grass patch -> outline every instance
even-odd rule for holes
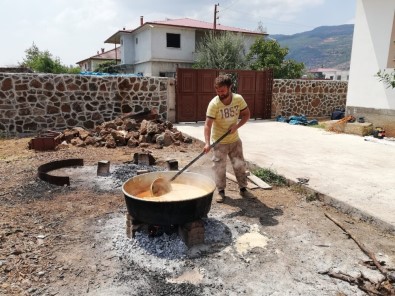
[[[260,168],[262,169],[258,169],[252,173],[254,173],[254,174],[265,182],[271,185],[282,186],[287,185],[287,181],[285,177],[281,175],[278,174],[270,169]]]
[[[297,184],[293,184],[290,188],[292,191],[302,196],[306,199],[307,202],[311,202],[319,200],[319,197],[317,193],[310,189],[309,189],[302,185],[295,183]]]
[[[325,125],[323,124],[318,124],[314,125],[309,125],[309,127],[311,127],[321,129],[325,129]]]

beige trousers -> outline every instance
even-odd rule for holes
[[[246,165],[243,155],[242,143],[240,139],[237,142],[229,144],[217,144],[213,149],[213,157],[212,157],[215,180],[218,191],[226,189],[226,168],[227,156],[229,156],[239,187],[240,188],[247,186]]]

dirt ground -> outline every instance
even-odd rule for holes
[[[26,148],[30,138],[0,140],[0,295],[256,295],[367,295],[356,286],[329,276],[328,272],[337,271],[357,277],[361,274],[375,282],[382,279],[382,274],[368,264],[370,260],[344,232],[323,214],[329,214],[342,223],[392,272],[395,267],[395,237],[361,221],[357,221],[311,198],[301,186],[275,187],[271,190],[255,189],[251,191],[256,198],[248,199],[239,197],[235,183],[228,181],[228,197],[223,204],[213,203],[205,224],[205,244],[187,249],[178,236],[165,234],[161,237],[150,237],[142,231],[133,238],[127,237],[125,223],[126,206],[119,184],[105,186],[106,179],[98,179],[95,168],[99,160],[110,160],[112,170],[131,161],[135,152],[142,152],[140,148],[79,148],[71,146],[56,151],[38,152]],[[37,167],[49,161],[83,157],[85,170],[81,175],[86,179],[71,180],[72,185],[61,187],[49,184],[37,178]],[[194,143],[166,147],[162,149],[147,148],[157,160],[157,165],[164,167],[166,159],[176,159],[183,167],[202,151],[202,143]],[[210,158],[205,156],[190,169],[210,175]]]

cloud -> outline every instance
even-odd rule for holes
[[[64,64],[73,64],[78,61],[94,55],[101,48],[110,49],[115,45],[103,44],[105,40],[121,28],[134,29],[140,25],[140,16],[144,16],[144,21],[155,21],[167,18],[190,18],[213,23],[214,15],[214,4],[219,2],[210,0],[189,1],[181,0],[144,0],[140,1],[124,0],[2,0],[4,9],[0,10],[0,36],[11,46],[3,46],[0,58],[0,66],[14,64],[23,59],[25,50],[35,42],[40,50],[49,50],[54,56],[58,56]],[[312,29],[317,26],[339,23],[353,19],[354,11],[350,11],[350,3],[355,1],[333,0],[222,0],[218,9],[218,18],[217,23],[246,29],[255,30],[260,22],[268,29],[268,33],[273,34],[281,33],[290,34]],[[338,8],[342,3],[342,9]]]
[[[78,1],[82,3],[79,5],[68,5],[59,13],[54,17],[54,22],[60,26],[70,26],[86,30],[94,28],[101,25],[101,24],[116,21],[116,14],[117,8],[113,0],[86,0],[84,1]]]

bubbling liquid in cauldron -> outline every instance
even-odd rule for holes
[[[150,189],[144,191],[140,193],[136,194],[136,197],[143,198],[155,201],[176,201],[192,199],[200,197],[208,194],[208,191],[193,185],[187,184],[175,183],[171,182],[172,189],[169,193],[159,196],[155,197],[151,195]]]

